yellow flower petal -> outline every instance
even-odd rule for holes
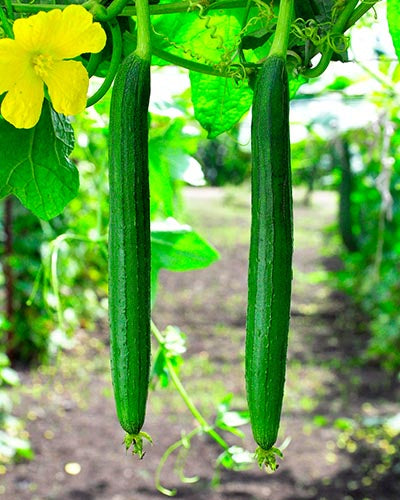
[[[32,71],[28,71],[24,73],[23,78],[19,79],[7,93],[1,105],[1,114],[3,118],[17,128],[31,128],[35,126],[40,117],[42,105],[44,97],[43,83],[39,77]]]
[[[50,98],[54,108],[58,112],[67,115],[74,115],[82,112],[85,108],[89,80],[87,71],[80,62],[74,61],[59,61],[54,63],[51,71],[43,78],[48,88]]]
[[[61,9],[55,9],[49,12],[40,12],[27,18],[21,18],[16,20],[13,25],[13,29],[16,42],[27,51],[32,53],[45,51],[48,53],[47,49],[49,38],[53,37],[55,31],[58,32],[57,26],[58,28],[62,14]]]
[[[15,83],[17,81],[21,79],[26,71],[29,70],[29,54],[25,51],[12,39],[4,38],[6,39],[0,39],[0,94],[10,89]]]
[[[47,13],[41,12],[28,18],[15,20],[14,29],[15,38],[25,49],[30,51],[37,50],[49,54],[58,59],[73,58],[85,52],[99,52],[105,46],[106,40],[106,33],[98,22],[93,23],[93,16],[83,7],[79,5],[70,5],[63,10],[55,9]]]

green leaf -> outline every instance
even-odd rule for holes
[[[183,355],[186,351],[186,336],[179,328],[169,325],[163,333],[164,337],[164,342],[160,347],[155,357],[153,364],[151,378],[151,385],[154,390],[154,388],[158,379],[161,387],[167,387],[170,379],[169,371],[167,365],[167,358],[177,372],[183,361],[182,353]]]
[[[192,100],[195,112],[195,116],[201,125],[208,133],[209,139],[214,138],[222,133],[231,129],[250,108],[252,101],[252,92],[247,83],[243,81],[237,84],[231,79],[202,74],[194,72],[190,72],[190,77],[192,88]]]
[[[304,78],[301,74],[296,77],[290,77],[289,80],[289,93],[290,99],[293,99],[296,95],[299,88],[305,83],[307,83],[308,79]]]
[[[158,48],[192,61],[198,62],[216,68],[224,69],[235,60],[243,16],[241,12],[226,13],[215,11],[205,13],[200,12],[177,14],[173,16],[163,16],[153,19],[155,34],[153,42]],[[221,133],[230,129],[248,109],[251,103],[251,92],[246,83],[237,84],[230,79],[217,77],[191,72],[192,96],[196,118],[209,134],[210,138],[215,137]]]
[[[5,383],[11,386],[16,386],[19,384],[20,380],[18,375],[16,371],[8,367],[5,367],[0,370],[0,379]]]
[[[400,62],[400,6],[398,0],[387,0],[387,17],[389,28],[396,54]]]
[[[217,463],[228,469],[239,471],[249,469],[254,463],[253,454],[242,448],[237,446],[231,446],[229,449],[224,451],[217,459]]]
[[[218,259],[219,255],[217,251],[194,231],[189,226],[181,225],[172,219],[168,219],[167,221],[154,223],[152,225],[151,237],[152,243],[152,267],[156,269],[164,268],[173,271],[186,271],[200,269],[208,266]]]
[[[149,162],[151,197],[150,195],[151,213],[153,218],[161,215],[167,217],[173,216],[177,200],[176,185],[178,181],[204,183],[204,178],[199,164],[197,169],[193,167],[197,163],[192,156],[197,152],[199,131],[189,133],[184,129],[188,122],[187,119],[181,118],[172,119],[167,117],[161,117],[152,115],[152,122],[156,123],[152,130],[152,136],[149,142]]]
[[[337,429],[343,431],[351,431],[354,427],[354,422],[352,419],[343,417],[344,418],[337,418],[334,422],[333,426]]]
[[[308,2],[311,4],[312,9],[316,14],[316,18],[320,23],[327,22],[331,19],[331,15],[333,7],[338,0],[312,0]]]
[[[328,420],[326,416],[322,415],[315,415],[313,419],[313,424],[318,427],[323,427],[327,425],[328,424]]]
[[[0,352],[0,368],[5,367],[10,365],[10,361],[8,357],[5,353]]]
[[[195,116],[201,125],[208,133],[208,138],[211,139],[231,129],[242,117],[249,109],[252,103],[253,93],[245,80],[237,84],[231,79],[202,74],[194,72],[190,72],[190,77],[192,88],[192,100],[195,112]],[[300,76],[296,78],[291,78],[289,84],[290,96],[291,100],[296,94],[298,90],[308,80]]]
[[[18,438],[14,436],[8,435],[5,431],[0,431],[0,454],[1,454],[8,458],[12,458],[16,455],[26,459],[34,459],[34,454],[29,441],[24,439]]]
[[[219,255],[217,251],[187,225],[181,225],[171,217],[166,220],[167,221],[152,223],[151,238],[152,265],[151,268],[151,283],[152,303],[154,303],[157,290],[158,274],[161,269],[166,269],[172,271],[186,271],[200,269],[208,266],[218,259]]]
[[[326,86],[326,89],[329,90],[338,91],[346,89],[354,83],[354,81],[343,75],[339,75],[341,76],[336,77],[333,82]]]
[[[73,148],[74,142],[73,130],[66,118],[50,109],[50,105],[46,102],[43,107],[41,118],[36,126],[30,129],[17,129],[1,118],[0,123],[0,198],[12,194],[18,197],[23,204],[36,215],[43,219],[48,220],[58,215],[69,201],[76,196],[79,186],[79,178],[77,169],[68,158]]]
[[[153,42],[157,47],[179,56],[205,64],[216,66],[223,61],[229,60],[236,47],[239,40],[238,36],[241,30],[242,12],[233,12],[228,14],[221,11],[210,11],[205,14],[199,10],[191,13],[178,13],[171,16],[155,16],[152,20],[155,34]]]
[[[244,433],[236,428],[246,424],[249,422],[249,415],[248,411],[235,411],[229,410],[230,405],[232,398],[233,394],[228,394],[221,402],[218,406],[216,419],[215,420],[215,426],[225,431],[229,432],[242,438],[244,437]]]

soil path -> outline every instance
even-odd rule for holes
[[[314,500],[399,500],[400,469],[390,440],[381,436],[372,437],[365,429],[364,421],[374,421],[397,410],[398,389],[379,368],[357,362],[367,337],[361,328],[363,320],[342,295],[332,290],[326,280],[326,266],[338,265],[327,245],[324,228],[335,219],[335,197],[327,193],[317,193],[310,207],[303,206],[299,196],[295,204],[295,229],[294,284],[289,359],[280,443],[289,441],[282,464],[276,474],[266,474],[255,466],[245,471],[220,470],[219,484],[212,486],[213,464],[222,450],[205,435],[194,438],[188,457],[184,474],[200,477],[196,483],[182,484],[174,471],[174,454],[163,468],[161,479],[164,486],[178,489],[176,498],[207,500],[239,499]],[[78,332],[76,348],[61,357],[57,366],[44,367],[35,372],[22,374],[25,389],[20,395],[18,414],[25,418],[36,455],[35,461],[10,466],[1,478],[0,497],[9,500],[146,500],[164,498],[154,487],[155,470],[165,449],[196,425],[174,389],[157,389],[151,393],[145,430],[151,434],[155,442],[141,462],[125,452],[120,444],[123,436],[115,417],[108,366],[107,329],[101,327],[97,333]],[[222,259],[208,269],[185,273],[162,273],[158,300],[154,316],[157,326],[178,325],[187,335],[187,351],[181,373],[186,388],[206,417],[213,421],[216,406],[227,393],[232,393],[232,409],[245,410],[243,375],[243,347],[245,323],[249,211],[248,193],[243,190],[202,189],[186,191],[189,222],[218,248]],[[249,425],[241,427],[245,440],[224,433],[230,444],[254,450]]]

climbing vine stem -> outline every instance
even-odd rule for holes
[[[106,76],[103,82],[99,88],[87,101],[86,107],[91,106],[100,100],[106,93],[110,87],[113,81],[115,76],[118,69],[121,58],[122,52],[122,41],[121,32],[118,21],[114,19],[114,21],[108,23],[111,32],[113,49],[109,68]]]
[[[197,10],[196,3],[190,0],[185,0],[166,4],[150,5],[149,6],[150,15],[167,14],[190,12]],[[65,9],[69,4],[30,4],[12,3],[13,11],[19,13],[36,13],[40,11],[49,11],[55,9]],[[207,6],[207,10],[229,9],[240,8],[246,6],[248,0],[222,0],[219,2],[215,2]],[[127,6],[117,15],[120,16],[129,17],[137,15],[137,6]]]
[[[166,356],[165,363],[170,377],[182,399],[189,410],[200,425],[203,432],[207,433],[212,438],[225,450],[229,450],[229,445],[209,424],[194,404],[181,382],[170,359]],[[151,329],[154,336],[162,348],[165,342],[162,334],[152,321]]]
[[[149,7],[148,0],[136,0],[137,29],[137,46],[135,52],[141,59],[145,60],[150,61],[151,57],[151,31],[150,12]]]
[[[2,7],[0,5],[0,21],[3,27],[4,31],[9,38],[14,38],[14,36],[12,28],[10,23]]]
[[[289,37],[294,10],[294,0],[281,0],[279,8],[279,11],[276,29],[274,37],[270,51],[268,56],[278,56],[286,58],[286,54],[288,46]]]
[[[350,17],[358,3],[359,0],[349,0],[343,10],[340,14],[336,22],[333,26],[329,35],[333,41],[335,36],[342,35],[346,30],[347,24]],[[314,78],[320,76],[327,68],[332,58],[334,51],[334,47],[330,44],[326,46],[326,47],[322,54],[321,58],[317,65],[313,68],[305,70],[302,74],[307,78]]]

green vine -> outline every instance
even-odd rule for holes
[[[349,0],[345,7],[341,11],[337,20],[330,30],[327,40],[329,41],[326,45],[325,51],[323,50],[321,58],[317,65],[313,68],[305,70],[302,75],[307,78],[313,78],[321,75],[327,68],[335,51],[335,47],[338,47],[338,38],[343,37],[343,33],[346,29],[346,27],[352,13],[357,5],[359,0]],[[346,46],[346,41],[342,46]]]
[[[118,21],[114,20],[113,22],[109,22],[108,25],[110,29],[112,38],[112,54],[109,68],[106,76],[103,82],[99,88],[92,96],[88,98],[87,102],[86,107],[90,107],[96,103],[104,96],[111,86],[112,83],[119,67],[120,62],[122,54],[122,40],[120,27]]]
[[[294,7],[294,0],[281,0],[280,4],[278,17],[276,29],[272,45],[268,56],[278,56],[286,58],[286,55],[288,47],[289,37],[291,29],[291,24],[293,19]]]
[[[202,427],[197,427],[190,432],[184,435],[180,439],[169,446],[166,450],[161,458],[155,473],[155,484],[158,491],[167,496],[173,496],[177,493],[176,489],[171,490],[161,485],[161,477],[162,471],[167,461],[173,452],[179,449],[183,449],[187,452],[190,448],[190,443],[192,438],[202,432]],[[197,476],[189,478],[185,477],[183,473],[183,469],[184,461],[180,455],[176,468],[182,482],[187,483],[191,483],[195,482],[199,479]]]
[[[346,24],[346,30],[350,28],[352,26],[367,12],[371,9],[373,9],[375,4],[382,0],[364,0],[352,13],[349,18]]]
[[[169,14],[189,12],[196,10],[191,0],[184,0],[171,3],[154,5],[149,6],[150,15]],[[32,4],[12,3],[13,10],[17,13],[36,13],[42,11],[49,11],[55,9],[65,9],[69,4]],[[246,5],[247,0],[220,0],[222,1],[210,3],[207,8],[208,10],[223,9],[240,8]],[[137,6],[127,6],[117,15],[120,16],[129,17],[137,15]],[[93,2],[85,4],[89,6],[89,8],[93,8]]]
[[[7,36],[9,38],[14,38],[14,36],[11,24],[4,11],[2,7],[0,7],[0,20],[4,30],[4,32]]]
[[[172,64],[194,71],[214,76],[227,77],[232,77],[233,71],[229,68],[225,70],[212,66],[188,59],[182,57],[171,53],[159,48],[154,45],[152,51],[155,56],[160,58]]]
[[[91,53],[90,56],[86,69],[88,73],[89,77],[93,76],[95,73],[102,59],[102,52],[99,52],[95,53]]]
[[[8,18],[13,21],[15,19],[13,10],[11,0],[4,0],[4,1],[6,8]]]
[[[220,445],[225,450],[229,449],[228,443],[216,432],[214,428],[210,426],[206,420],[194,404],[176,373],[175,368],[167,356],[166,359],[166,367],[171,378],[178,392],[195,419],[197,420],[201,427],[202,431],[206,433]],[[152,321],[151,329],[154,336],[162,348],[165,343],[164,337]]]
[[[151,33],[152,27],[150,19],[150,14],[148,0],[136,0],[137,20],[137,44],[135,52],[141,59],[151,61]]]
[[[89,0],[82,5],[93,14],[94,18],[98,21],[109,21],[116,18],[120,14],[127,4],[128,0],[113,0],[111,4],[106,8],[95,0]]]

